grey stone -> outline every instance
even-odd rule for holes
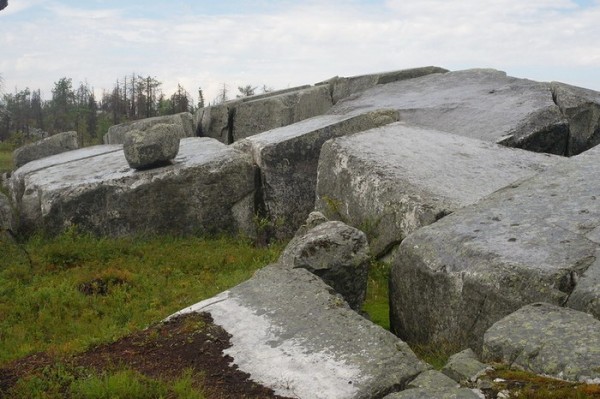
[[[14,230],[15,226],[15,218],[14,211],[11,204],[9,199],[4,193],[0,192],[0,231],[7,230]]]
[[[484,334],[483,357],[485,361],[499,361],[539,374],[547,375],[562,379],[592,383],[600,383],[600,321],[588,314],[570,309],[544,303],[536,303],[524,307],[497,322]]]
[[[402,121],[420,126],[534,151],[551,153],[561,155],[566,154],[569,137],[568,121],[563,116],[558,106],[554,103],[552,93],[547,84],[509,77],[503,72],[485,69],[470,70],[431,74],[421,77],[376,86],[359,94],[338,102],[328,113],[343,114],[362,112],[368,110],[386,108],[398,110]]]
[[[124,144],[127,131],[135,130],[144,131],[148,130],[153,126],[157,124],[174,124],[181,127],[178,131],[181,138],[196,136],[196,128],[194,127],[192,114],[188,112],[178,113],[179,114],[152,117],[116,125],[110,127],[107,133],[104,135],[103,140],[104,144]]]
[[[427,370],[421,374],[411,382],[407,386],[408,389],[415,388],[436,389],[451,388],[458,388],[460,387],[458,383],[444,374],[438,371],[434,370]]]
[[[12,176],[15,202],[20,215],[21,229],[27,232],[40,228],[53,235],[72,225],[94,234],[115,236],[135,234],[206,234],[221,233],[254,235],[254,208],[255,172],[251,157],[212,139],[204,138],[182,138],[179,153],[171,165],[143,171],[137,171],[129,167],[121,150],[111,146],[102,153],[100,149],[94,150],[87,149],[77,150],[78,158],[71,154],[65,159],[55,156],[53,164],[47,163],[17,170]]]
[[[467,349],[463,351],[453,355],[449,359],[447,363],[442,370],[443,373],[455,381],[462,384],[471,383],[476,381],[481,376],[491,368],[480,362],[477,358],[474,352],[470,349]]]
[[[260,168],[262,192],[266,218],[274,225],[276,238],[291,238],[314,207],[318,159],[323,143],[332,138],[354,133],[396,121],[398,116],[394,111],[380,110],[354,116],[328,115],[308,119],[298,123],[253,136],[236,143],[235,147],[252,154],[255,163]]]
[[[146,131],[134,130],[128,131],[125,135],[125,142],[123,146],[124,155],[128,163],[132,168],[139,169],[143,169],[163,165],[176,157],[179,150],[179,146],[182,129],[180,125],[170,124],[155,124]]]
[[[569,122],[569,139],[567,155],[576,155],[600,143],[600,92],[594,91],[557,82],[552,82],[550,86],[556,103]]]
[[[370,258],[369,253],[369,248],[365,234],[359,230],[338,221],[323,222],[303,235],[294,237],[285,249],[279,259],[280,264],[294,268],[303,268],[320,277],[346,300],[352,309],[359,311],[366,297],[368,271]]]
[[[30,144],[17,148],[13,153],[13,161],[17,169],[29,162],[53,155],[73,150],[79,148],[77,132],[72,131],[57,134]]]
[[[600,208],[597,195],[600,190],[600,148],[596,147],[580,155],[569,159],[529,179],[515,183],[490,195],[476,204],[459,210],[429,226],[424,227],[405,239],[395,254],[390,279],[390,306],[393,329],[404,339],[414,342],[447,342],[480,350],[484,333],[492,324],[525,305],[535,302],[546,302],[558,305],[569,304],[569,297],[575,288],[586,279],[586,272],[594,262],[600,242],[595,233],[600,225]]]
[[[508,148],[495,144],[428,129],[396,123],[379,128],[329,141],[322,147],[319,163],[315,207],[330,219],[341,220],[367,233],[371,249],[376,256],[384,255],[412,232],[460,208],[474,203],[485,196],[517,180],[531,176],[564,159],[557,157]]]
[[[568,299],[567,304],[568,307],[591,314],[597,319],[600,320],[600,250],[597,250],[595,256],[595,260],[589,268],[580,276],[577,279],[575,287]],[[595,240],[595,242],[600,242],[599,240]]]
[[[407,345],[392,334],[367,320],[349,308],[345,301],[320,279],[305,269],[292,269],[276,265],[261,269],[249,280],[217,296],[182,310],[183,313],[193,311],[210,313],[215,323],[231,334],[231,347],[225,350],[225,354],[233,357],[233,362],[240,370],[249,374],[251,379],[283,396],[307,398],[368,398],[381,397],[396,390],[403,389],[407,383],[430,367],[417,358]]]
[[[332,97],[334,104],[343,99],[352,95],[359,93],[379,84],[385,84],[397,81],[411,79],[435,73],[445,73],[449,70],[433,66],[423,67],[373,74],[350,77],[335,77],[328,82],[332,87]]]
[[[328,86],[317,86],[291,92],[255,99],[249,98],[249,100],[238,103],[235,110],[234,118],[233,141],[235,141],[277,128],[293,124],[297,122],[323,114],[329,110],[333,104]]]
[[[196,119],[199,124],[199,136],[214,138],[226,144],[230,144],[241,139],[260,133],[295,123],[316,116],[323,114],[333,105],[328,86],[303,86],[299,87],[266,93],[259,95],[241,98],[205,108],[197,112]]]
[[[212,106],[206,107],[198,111],[195,118],[198,122],[198,135],[202,137],[207,137],[215,139],[225,144],[233,144],[233,118],[236,105],[240,103],[240,100],[235,100]]]
[[[410,389],[400,392],[391,394],[384,397],[384,399],[481,399],[481,396],[478,395],[470,389],[464,388],[418,388],[416,389]]]

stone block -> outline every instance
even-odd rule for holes
[[[301,235],[296,235],[287,246],[280,257],[279,263],[292,268],[303,268],[320,277],[346,300],[352,309],[359,311],[366,297],[370,252],[365,234],[359,230],[338,221],[331,221],[322,223]]]
[[[49,137],[21,147],[16,149],[13,153],[13,161],[17,169],[29,162],[57,154],[73,150],[79,148],[78,137],[77,132],[72,131],[57,134]]]
[[[82,231],[103,235],[117,236],[141,234],[216,234],[220,233],[254,235],[254,215],[255,169],[249,156],[211,139],[205,138],[187,138],[181,140],[180,152],[171,165],[142,171],[131,169],[125,159],[122,149],[111,147],[102,153],[90,156],[91,150],[82,149],[79,158],[72,155],[68,159],[54,158],[54,164],[47,163],[27,170],[17,170],[13,176],[15,191],[13,195],[20,215],[21,227],[26,233],[40,228],[50,234],[56,234],[75,224]]]
[[[327,115],[309,119],[284,127],[250,137],[235,144],[235,147],[251,154],[260,171],[263,203],[265,216],[274,227],[276,238],[290,238],[314,208],[318,160],[322,145],[329,139],[362,131],[396,121],[397,113],[381,110],[353,116],[337,115]]]
[[[411,233],[424,226],[430,224],[462,207],[475,203],[485,196],[515,181],[531,176],[559,162],[562,158],[515,149],[511,149],[495,144],[437,131],[407,125],[400,122],[350,136],[334,139],[324,144],[320,155],[315,208],[331,219],[341,220],[367,233],[372,251],[376,256],[383,256]]]
[[[236,367],[249,374],[251,379],[274,390],[276,394],[288,397],[335,399],[368,398],[381,397],[401,388],[430,367],[418,359],[406,344],[387,331],[367,320],[349,308],[346,302],[318,277],[306,270],[273,265],[260,270],[249,280],[217,296],[194,305],[180,312],[207,312],[212,316],[214,323],[224,328],[231,336],[232,347],[225,351],[225,355],[231,356]]]
[[[179,150],[180,138],[182,129],[180,125],[170,124],[156,124],[144,132],[137,130],[130,130],[125,135],[125,142],[123,146],[124,155],[128,163],[132,168],[139,169],[144,169],[164,165],[176,157]]]
[[[132,121],[117,125],[111,126],[103,138],[104,144],[124,144],[127,131],[138,130],[143,132],[148,130],[153,126],[157,124],[175,124],[182,128],[178,130],[181,138],[196,136],[196,127],[194,126],[192,113],[187,112],[177,114],[153,117]]]
[[[504,363],[535,373],[567,380],[600,384],[600,321],[588,314],[570,309],[544,303],[535,303],[524,307],[497,322],[484,334],[483,355],[484,360]]]
[[[418,230],[405,239],[394,256],[390,282],[391,324],[400,337],[409,341],[422,343],[447,342],[480,351],[484,333],[491,325],[527,304],[542,302],[558,305],[578,306],[579,301],[569,302],[571,294],[582,284],[589,282],[585,292],[596,296],[598,280],[592,270],[599,246],[600,207],[598,202],[600,163],[600,149],[596,147],[582,154],[564,161],[528,179],[516,182],[490,195],[476,204],[463,208],[431,225]],[[588,297],[584,303],[597,303],[598,298]]]
[[[470,70],[431,74],[424,76],[377,86],[338,102],[328,113],[335,114],[359,113],[369,110],[385,108],[398,110],[402,121],[419,126],[538,152],[566,155],[569,139],[569,123],[553,99],[553,94],[548,84],[510,77],[503,72],[489,69]]]

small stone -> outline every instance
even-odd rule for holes
[[[490,369],[490,367],[480,362],[476,357],[475,353],[471,349],[467,349],[452,356],[451,356],[447,363],[442,370],[443,373],[457,382],[462,383],[474,382],[483,374]]]
[[[125,134],[124,153],[128,163],[132,168],[139,169],[145,169],[161,165],[167,163],[176,157],[179,150],[179,145],[182,127],[174,124],[156,124],[146,131],[132,130]]]

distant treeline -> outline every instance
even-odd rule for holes
[[[83,144],[100,142],[101,137],[111,125],[133,120],[188,111],[193,112],[196,108],[205,106],[202,91],[198,92],[199,103],[193,105],[191,95],[179,84],[175,93],[168,96],[161,91],[161,82],[150,76],[145,77],[133,74],[116,81],[112,91],[103,90],[102,98],[97,99],[93,90],[88,83],[81,83],[74,89],[71,78],[62,78],[54,84],[51,100],[43,100],[39,89],[35,90],[26,89],[4,94],[0,97],[0,142],[16,136],[25,140],[37,138],[41,135],[73,130],[77,131]]]

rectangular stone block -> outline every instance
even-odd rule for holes
[[[55,163],[33,168],[28,172],[23,170],[15,174],[15,187],[21,187],[14,194],[20,215],[22,230],[26,232],[40,229],[54,235],[73,225],[81,230],[100,235],[114,236],[140,234],[191,234],[240,233],[253,236],[255,231],[253,220],[254,213],[255,169],[249,156],[212,139],[204,138],[188,138],[181,140],[179,153],[171,165],[140,171],[130,168],[121,149],[115,151],[113,146],[107,152],[89,156],[89,150],[83,149],[79,159],[72,152],[67,160],[54,158]]]
[[[334,115],[324,115],[250,137],[235,144],[235,147],[252,155],[254,161],[260,170],[261,180],[261,195],[265,215],[272,225],[278,238],[290,238],[314,208],[318,160],[322,145],[329,139],[362,131],[396,121],[397,113],[383,110],[354,116]]]
[[[394,255],[390,285],[391,322],[396,332],[406,340],[416,342],[449,342],[462,346],[468,345],[476,351],[480,350],[484,332],[495,322],[525,305],[535,302],[544,302],[561,306],[567,305],[593,313],[594,303],[598,303],[599,281],[594,267],[600,242],[597,233],[600,223],[600,181],[597,177],[600,172],[600,149],[596,148],[569,159],[529,179],[516,182],[490,195],[473,206],[463,208],[433,224],[417,231],[404,240]],[[570,297],[581,287],[584,298],[571,301]]]
[[[533,175],[562,160],[558,157],[508,148],[495,144],[428,129],[410,126],[400,122],[350,136],[338,138],[325,143],[321,151],[318,169],[316,208],[331,219],[341,220],[366,232],[374,255],[382,256],[399,243],[409,234],[426,225],[430,224],[464,206],[475,203],[485,196],[513,182]]]

